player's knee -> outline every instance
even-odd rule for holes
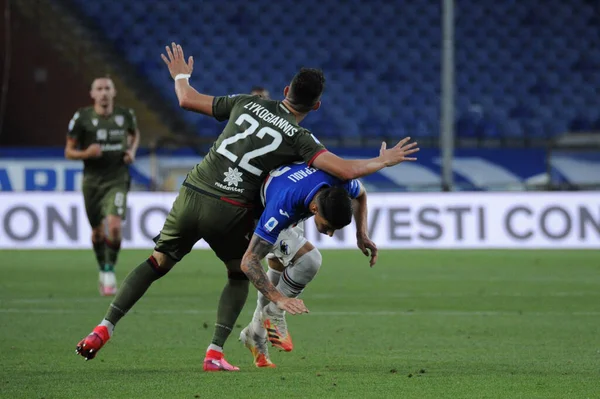
[[[104,243],[105,237],[103,226],[98,226],[100,227],[96,227],[92,228],[92,232],[91,239],[94,244]]]
[[[249,280],[245,273],[241,271],[232,271],[228,270],[227,275],[228,273],[228,279],[231,281],[240,282],[241,285],[243,283],[241,282],[249,283]]]
[[[118,241],[121,240],[121,232],[122,230],[120,225],[116,226],[113,226],[109,227],[109,235],[110,239],[114,241]]]
[[[153,253],[149,259],[149,261],[155,270],[160,273],[165,274],[174,267],[177,262],[165,254],[157,251],[153,251]]]
[[[234,260],[225,261],[224,263],[227,269],[228,273],[239,273],[244,274],[241,268],[241,259],[232,259]]]
[[[122,229],[121,224],[121,219],[118,217],[110,217],[108,221],[108,229],[109,237],[113,240],[120,240],[121,236]]]
[[[292,267],[295,269],[296,273],[301,273],[310,281],[318,272],[321,266],[322,262],[322,256],[319,250],[314,248],[297,259],[294,263]]]

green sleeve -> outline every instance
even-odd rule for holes
[[[295,137],[296,142],[294,147],[296,148],[298,153],[306,163],[310,166],[316,157],[323,152],[327,151],[324,145],[323,146],[309,130],[303,129],[296,134]]]
[[[73,116],[69,123],[67,136],[80,142],[82,138],[83,132],[83,128],[81,122],[80,116],[80,111],[77,111]]]
[[[213,102],[212,109],[213,113],[213,117],[219,121],[224,121],[228,119],[234,106],[243,100],[252,97],[248,95],[243,95],[237,94],[233,95],[214,97]]]
[[[130,127],[129,132],[133,134],[138,129],[137,120],[135,113],[133,109],[128,109],[130,122],[129,125]]]

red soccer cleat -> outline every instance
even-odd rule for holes
[[[94,358],[99,350],[103,347],[110,338],[110,336],[107,327],[99,325],[86,337],[77,344],[76,350],[76,354],[80,355],[86,359],[86,361]]]
[[[207,351],[203,366],[204,371],[210,372],[217,371],[239,371],[239,368],[228,363],[224,358],[223,353],[216,351],[212,349]]]

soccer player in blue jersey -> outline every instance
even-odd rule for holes
[[[288,298],[296,298],[317,273],[322,263],[321,253],[303,236],[303,221],[313,216],[317,228],[320,233],[332,236],[334,231],[349,225],[354,214],[357,230],[357,245],[364,254],[371,257],[370,264],[374,265],[377,259],[377,246],[368,238],[366,192],[358,180],[343,181],[327,173],[300,163],[282,167],[270,173],[261,190],[261,200],[265,208],[258,223],[251,241],[242,261],[241,267],[244,272],[249,269],[252,262],[260,262],[266,255],[269,262],[268,278],[277,289]],[[268,356],[267,339],[276,347],[286,351],[293,350],[293,344],[285,320],[285,314],[259,292],[256,310],[251,323],[241,332],[240,339],[252,353],[256,367],[275,367]]]

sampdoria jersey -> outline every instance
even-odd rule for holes
[[[280,232],[297,223],[312,216],[308,206],[317,192],[324,187],[339,186],[344,188],[353,200],[360,194],[361,186],[358,180],[343,181],[331,175],[302,163],[284,166],[270,173],[261,190],[261,199],[264,209],[254,233],[274,245]]]
[[[215,97],[213,101],[213,116],[220,121],[229,119],[228,123],[204,159],[190,171],[184,184],[191,185],[211,194],[224,198],[231,202],[250,204],[258,201],[261,185],[270,171],[283,165],[299,161],[303,161],[310,165],[319,154],[327,150],[308,130],[299,127],[293,114],[279,101],[263,99],[258,96],[242,95]]]
[[[79,149],[86,149],[89,145],[97,143],[102,147],[102,157],[84,160],[84,178],[89,179],[95,179],[103,182],[112,181],[119,183],[129,181],[129,170],[123,159],[127,148],[128,134],[133,134],[137,128],[136,118],[133,110],[115,106],[112,114],[107,117],[101,116],[95,112],[93,107],[80,108],[74,115],[69,124],[68,137],[75,139]]]

